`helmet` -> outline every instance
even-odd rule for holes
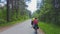
[[[36,18],[31,19],[34,20]]]

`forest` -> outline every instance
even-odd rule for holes
[[[41,4],[39,9],[35,12],[34,12],[32,17],[37,17],[39,21],[39,26],[45,33],[46,34],[60,34],[60,0],[42,0],[42,4]]]
[[[42,2],[40,3],[40,7],[35,12],[33,12],[33,14],[31,13],[31,11],[27,9],[28,5],[26,3],[27,0],[25,1],[25,0],[6,0],[6,4],[3,5],[3,4],[1,4],[1,2],[0,2],[0,31],[2,28],[1,27],[8,26],[19,23],[19,27],[16,26],[15,28],[12,28],[14,30],[13,33],[16,33],[14,32],[16,29],[15,28],[18,28],[18,30],[17,31],[20,31],[23,28],[23,30],[22,31],[24,31],[25,29],[24,28],[26,28],[26,30],[28,30],[29,32],[26,33],[30,33],[33,32],[33,29],[30,26],[31,25],[31,20],[32,18],[35,18],[35,17],[38,18],[38,20],[39,22],[38,22],[38,25],[40,29],[42,29],[45,34],[60,34],[60,0],[42,0]],[[20,23],[23,23],[23,25],[20,24]],[[29,1],[31,2],[31,0],[28,0]],[[28,19],[30,19],[29,21]],[[27,20],[26,22],[25,20]],[[25,22],[23,22],[24,20]],[[28,26],[27,28],[26,26]],[[29,27],[30,29],[28,29]],[[8,31],[10,31],[9,29]],[[21,32],[18,32],[21,33]],[[33,7],[32,7],[33,8]],[[30,24],[30,25],[29,25]],[[15,29],[15,30],[14,29]],[[12,31],[12,30],[11,30]],[[30,31],[29,30],[30,30]],[[7,31],[6,31],[7,32]],[[10,33],[10,32],[9,33]],[[24,34],[25,34],[25,33]]]
[[[60,0],[44,0],[42,1],[43,3],[40,8],[41,9],[38,9],[35,13],[34,11],[33,17],[38,17],[40,21],[42,21],[48,23],[52,23],[58,25],[60,25]]]
[[[5,26],[5,24],[10,23],[8,25],[13,22],[18,21],[26,20],[26,19],[30,18],[31,14],[31,12],[30,11],[26,9],[28,7],[25,2],[24,0],[6,0],[7,4],[5,4],[5,5],[0,7],[0,26],[4,26],[3,25]]]

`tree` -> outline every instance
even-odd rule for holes
[[[60,9],[59,11],[60,7],[60,0],[44,0],[43,3],[44,1],[43,6],[41,6],[39,10],[38,9],[35,15],[35,17],[37,13],[38,15],[39,20],[50,23],[59,24],[60,24],[60,17],[59,19],[60,15]]]
[[[9,0],[7,0],[7,22],[11,21],[9,19],[10,16],[9,13],[9,7],[10,9],[9,4]]]

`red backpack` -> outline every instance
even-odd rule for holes
[[[38,20],[36,18],[33,22],[34,24],[38,24]]]

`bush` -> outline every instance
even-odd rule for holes
[[[40,21],[39,26],[45,33],[46,34],[60,34],[60,27],[53,24],[49,24],[42,22],[41,23]]]

